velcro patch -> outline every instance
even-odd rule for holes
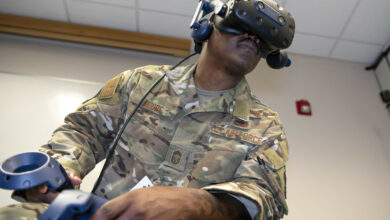
[[[261,110],[255,109],[251,109],[250,112],[251,114],[256,115],[257,115],[257,116],[261,114]]]
[[[163,111],[164,106],[151,102],[147,100],[146,100],[143,105],[143,107],[158,114],[161,114],[162,109]]]
[[[163,165],[173,168],[180,171],[184,171],[186,166],[189,155],[189,151],[186,150],[174,145],[171,145],[168,150],[165,160],[163,163]]]
[[[98,98],[101,99],[112,98],[114,96],[116,88],[117,88],[120,78],[121,80],[121,75],[118,76],[108,81],[103,88],[99,94]]]
[[[233,122],[232,126],[243,129],[248,129],[249,127],[249,123],[248,121],[238,120],[240,119],[235,119]]]
[[[248,114],[249,110],[249,106],[248,102],[240,100],[235,100],[236,104],[235,102],[233,113],[233,116],[243,121],[249,121],[249,116]]]

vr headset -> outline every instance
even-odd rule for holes
[[[208,39],[211,34],[213,27],[206,15],[212,13],[212,21],[217,29],[226,33],[238,35],[246,33],[257,36],[260,40],[260,49],[262,57],[266,58],[268,64],[271,68],[278,69],[291,64],[291,63],[284,49],[288,48],[291,44],[295,33],[295,23],[293,18],[290,13],[285,10],[272,0],[229,0],[225,3],[220,0],[200,0],[192,21],[190,26],[193,30],[192,34],[195,44],[195,51],[200,53],[202,46],[202,42]]]

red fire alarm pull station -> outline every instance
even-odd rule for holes
[[[303,115],[310,115],[308,116],[312,115],[311,107],[309,102],[306,100],[298,100],[297,102],[296,100],[296,105],[298,114]]]

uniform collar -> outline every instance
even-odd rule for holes
[[[247,80],[244,78],[231,90],[218,97],[213,98],[200,105],[199,106],[200,101],[196,91],[194,76],[196,65],[190,65],[192,66],[182,67],[175,72],[175,69],[169,74],[170,80],[175,91],[180,97],[180,104],[188,114],[199,112],[220,112],[233,114],[233,116],[244,121],[248,121],[249,119],[251,92]]]

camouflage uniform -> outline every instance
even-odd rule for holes
[[[108,160],[109,164],[95,193],[100,196],[111,199],[128,191],[146,175],[150,178],[154,185],[161,185],[202,188],[211,192],[226,192],[238,199],[246,206],[254,219],[278,219],[287,213],[285,164],[288,158],[288,147],[281,123],[276,112],[259,102],[251,93],[247,82],[244,78],[231,90],[200,105],[193,77],[195,66],[179,67],[171,71],[169,66],[148,66],[124,72],[107,82],[97,96],[84,103],[77,110],[66,117],[65,124],[58,128],[49,142],[40,149],[58,160],[63,166],[76,169],[83,178],[99,161],[103,160],[116,134],[127,117],[131,114],[146,92],[164,73],[168,74],[150,93],[124,130],[112,156]]]

